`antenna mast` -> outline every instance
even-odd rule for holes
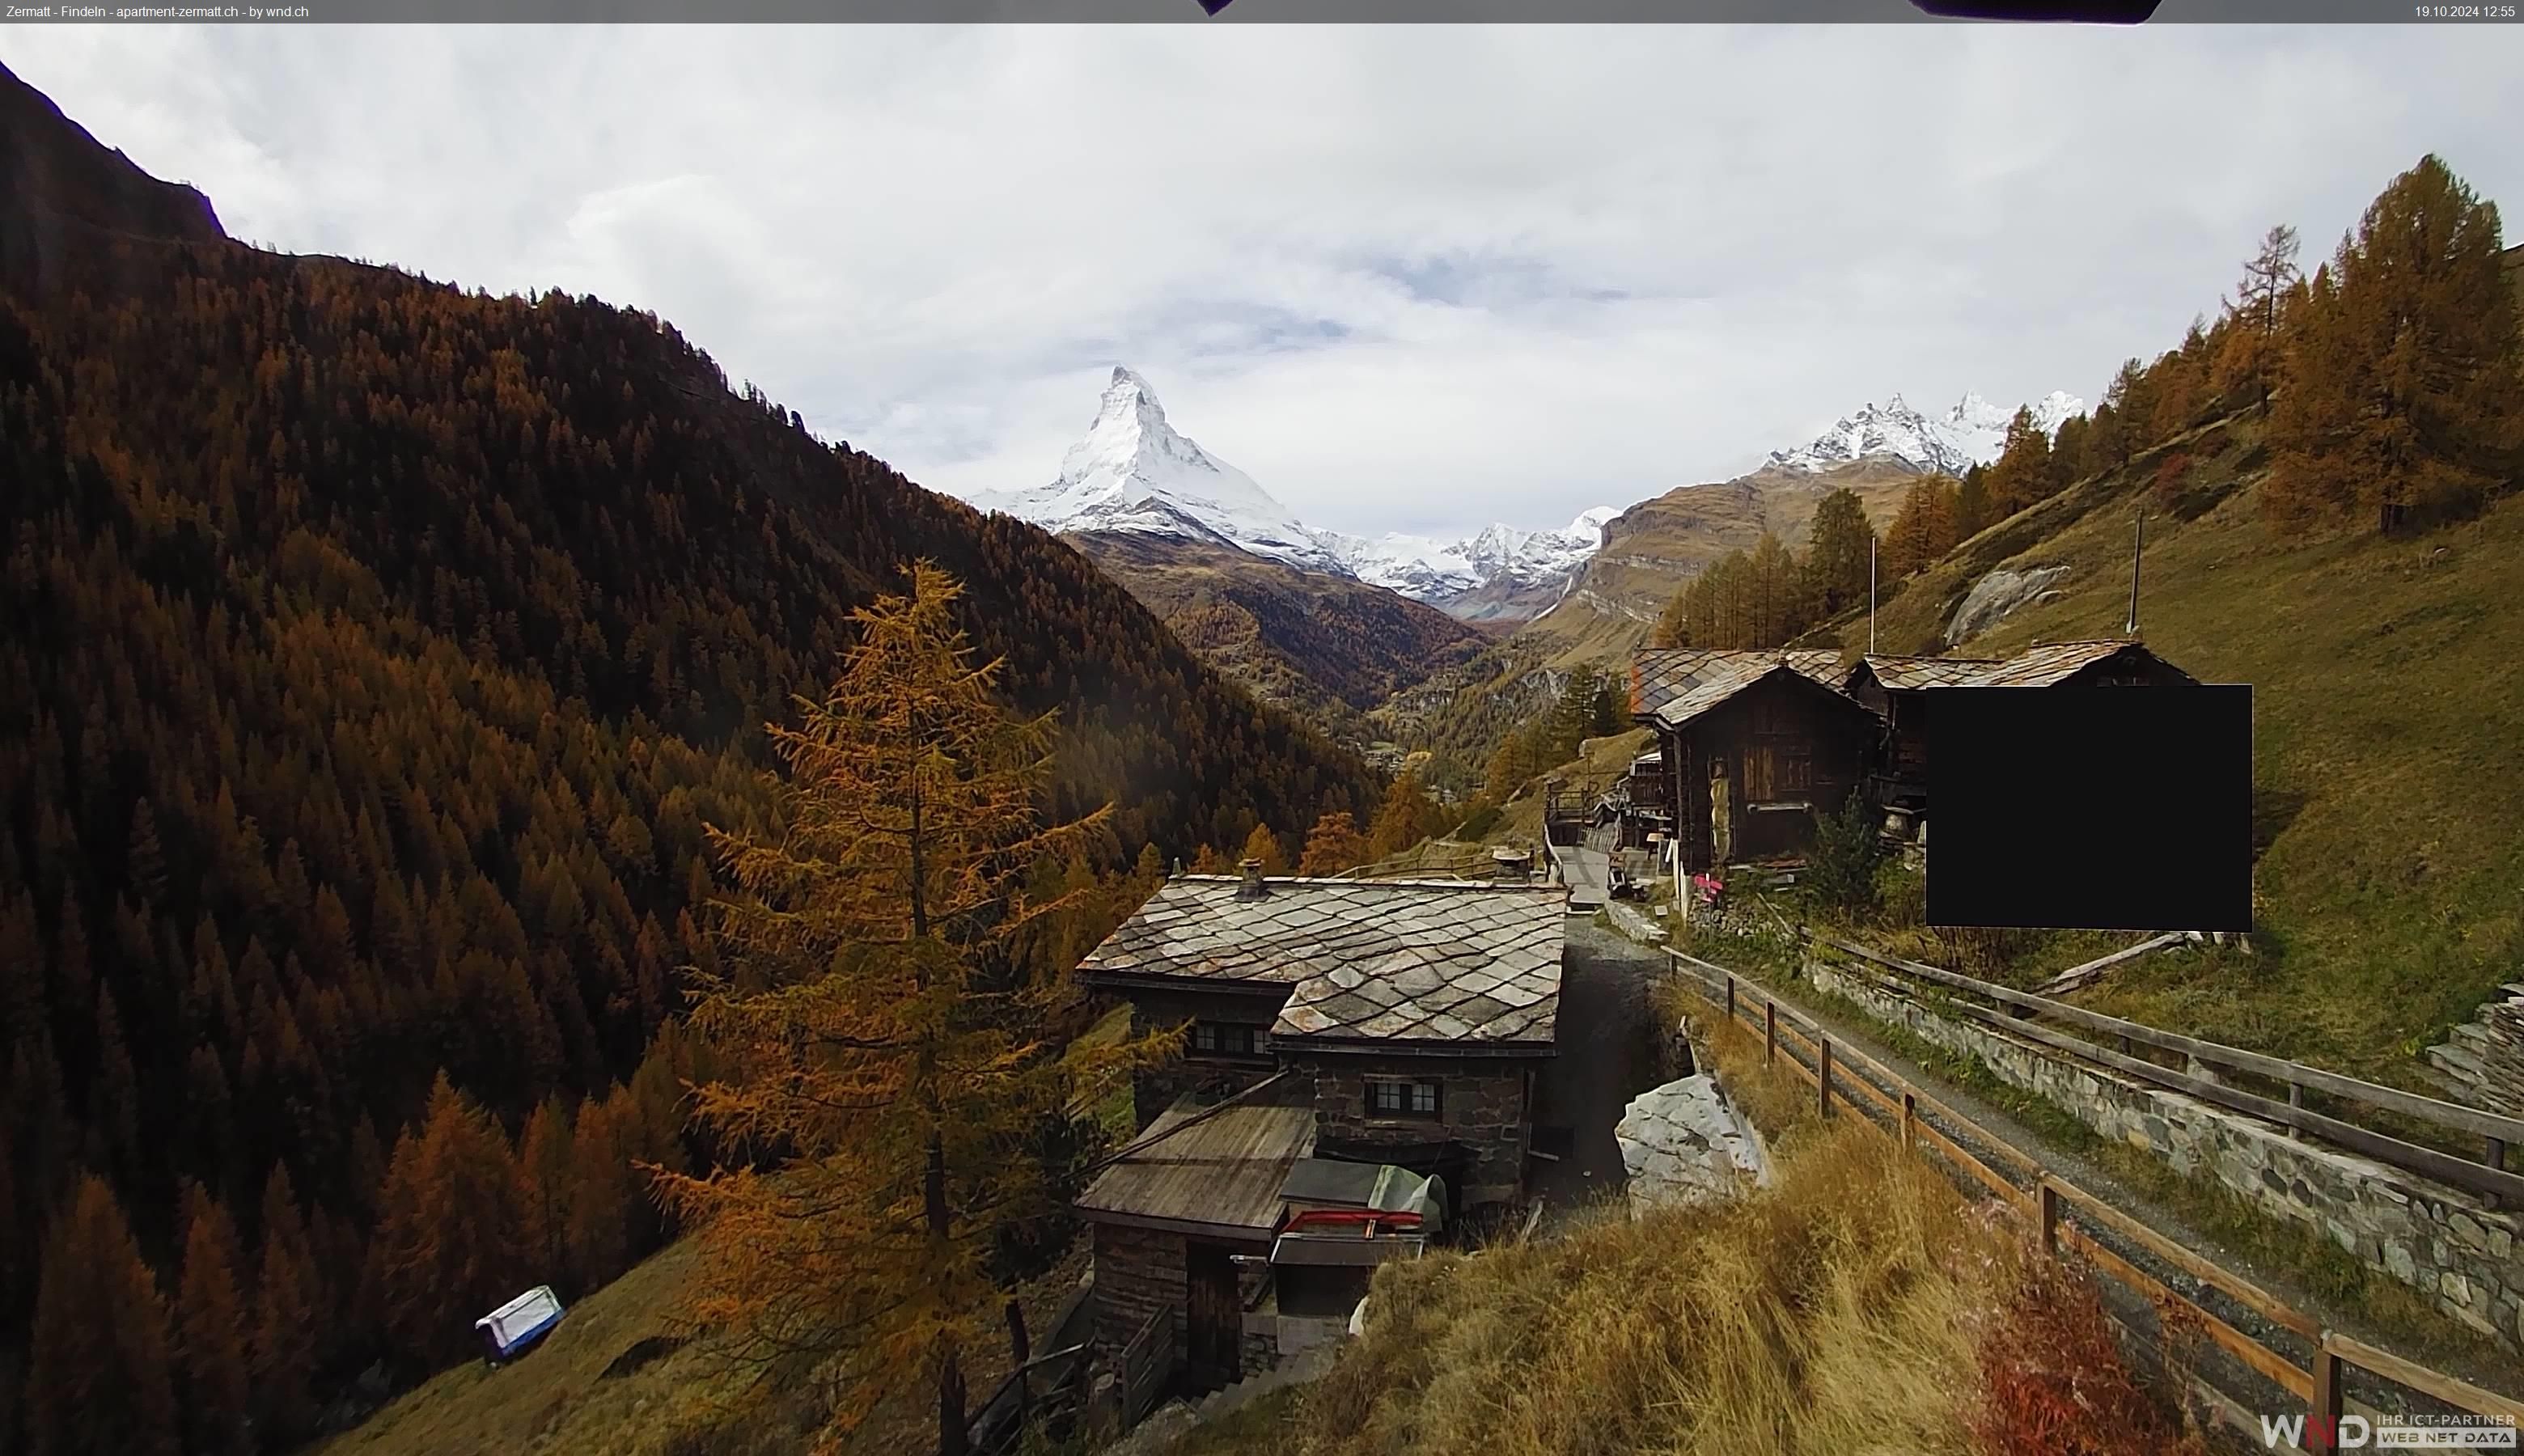
[[[2128,617],[2124,634],[2133,638],[2137,635],[2139,616],[2140,568],[2143,556],[2143,539],[2144,513],[2140,512],[2134,523],[2134,543],[2131,593]]]
[[[1870,532],[1869,632],[1869,652],[1871,655],[1876,650],[1875,627],[1875,618],[1877,588],[1877,561],[1878,542],[1874,533]]]

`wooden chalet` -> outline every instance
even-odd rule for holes
[[[1265,877],[1251,861],[1240,876],[1175,876],[1080,965],[1083,982],[1130,1000],[1135,1032],[1187,1027],[1186,1055],[1143,1075],[1135,1091],[1146,1130],[1075,1204],[1092,1230],[1099,1342],[1119,1348],[1145,1328],[1159,1306],[1178,1312],[1171,1328],[1192,1384],[1207,1387],[1268,1365],[1277,1355],[1268,1325],[1231,1360],[1230,1311],[1252,1333],[1274,1296],[1269,1268],[1291,1209],[1284,1188],[1300,1160],[1393,1166],[1441,1181],[1448,1222],[1465,1207],[1515,1200],[1523,1195],[1537,1072],[1555,1052],[1567,890],[1522,880],[1427,882]],[[1230,1270],[1242,1268],[1246,1282],[1230,1293]]]
[[[1871,781],[1875,801],[1906,820],[1926,812],[1929,710],[1937,690],[1975,687],[2173,686],[2194,684],[2197,680],[2132,639],[2104,639],[2038,644],[2009,658],[1866,655],[1850,667],[1840,683],[1844,692],[1884,718],[1884,732]]]
[[[1927,690],[1966,682],[1973,674],[1998,666],[2002,659],[1881,655],[1866,655],[1849,671],[1843,682],[1844,692],[1878,714],[1885,724],[1870,782],[1874,802],[1884,807],[1913,813],[1924,808],[1928,761]]]
[[[1718,865],[1796,857],[1812,845],[1819,814],[1833,811],[1865,784],[1880,735],[1878,716],[1839,688],[1837,652],[1673,650],[1639,653],[1632,663],[1632,713],[1657,734],[1674,820],[1677,867],[1689,873]]]

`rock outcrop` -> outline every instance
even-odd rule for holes
[[[1717,1201],[1733,1197],[1749,1187],[1770,1187],[1772,1167],[1761,1136],[1713,1076],[1702,1073],[1658,1087],[1631,1100],[1616,1133],[1628,1176],[1628,1191],[1633,1217],[1653,1207]]]

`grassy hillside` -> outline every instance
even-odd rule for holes
[[[2263,953],[2143,962],[2115,975],[2099,999],[2118,1013],[2345,1070],[2407,1076],[2415,1050],[2472,1012],[2524,959],[2524,501],[2509,499],[2472,522],[2404,541],[2360,534],[2299,542],[2277,540],[2260,520],[2258,421],[2244,414],[2203,429],[1975,537],[1883,607],[1876,627],[1884,651],[1933,651],[1956,601],[1991,567],[2067,566],[2053,598],[2022,609],[1961,649],[2003,654],[2035,640],[2114,635],[2127,617],[2133,516],[2147,510],[2140,629],[2150,646],[2205,680],[2255,686],[2256,894]],[[2148,486],[2165,457],[2194,461],[2169,502]]]
[[[540,1347],[499,1371],[476,1361],[451,1369],[399,1397],[361,1426],[306,1448],[301,1456],[449,1456],[453,1453],[499,1452],[511,1456],[787,1456],[810,1448],[829,1409],[813,1382],[804,1381],[753,1407],[736,1404],[739,1382],[709,1337],[686,1341],[677,1316],[696,1264],[697,1247],[687,1240],[670,1246],[575,1304]],[[884,1456],[935,1447],[935,1413],[918,1382],[905,1382],[839,1450],[847,1456]],[[1021,1291],[1032,1330],[1045,1331],[1084,1271],[1083,1252]],[[976,1405],[1008,1372],[1008,1351],[998,1344],[980,1348],[970,1380]]]

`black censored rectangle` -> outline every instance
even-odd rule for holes
[[[1950,688],[1931,693],[1927,918],[1938,925],[2239,932],[2251,929],[2252,741],[2251,689],[2240,684],[2136,688]]]

